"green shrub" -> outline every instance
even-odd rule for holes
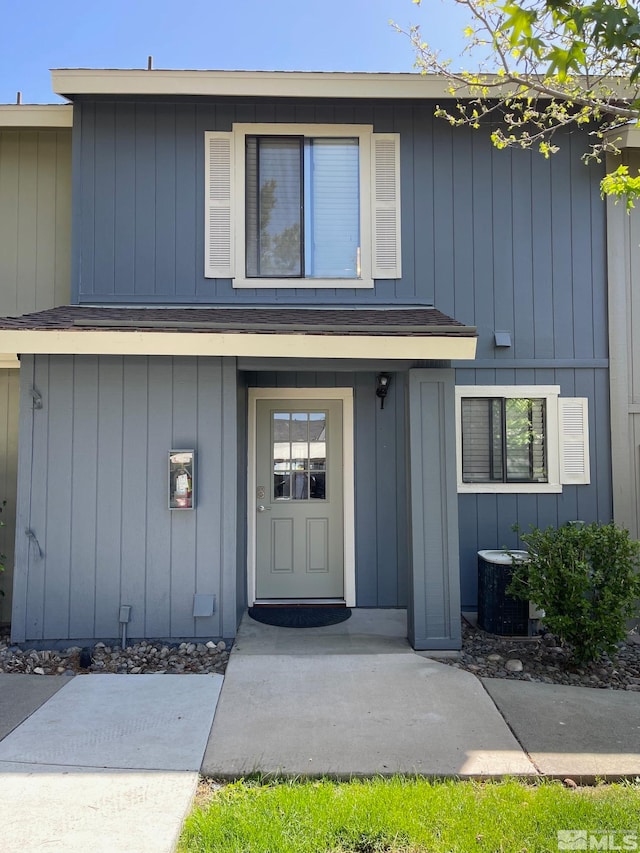
[[[602,652],[612,653],[616,651],[616,644],[626,636],[626,621],[636,614],[636,602],[640,595],[640,542],[630,539],[628,531],[612,523],[606,524],[573,522],[559,528],[533,529],[519,535],[530,554],[527,562],[514,562],[513,579],[508,591],[517,597],[530,600],[545,612],[544,623],[551,632],[573,648],[574,657],[580,662],[595,660]]]

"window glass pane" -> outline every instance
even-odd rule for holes
[[[501,482],[503,478],[504,465],[503,460],[503,399],[490,399],[486,401],[489,408],[488,415],[490,419],[490,475],[489,480],[495,482]]]
[[[523,481],[543,482],[547,480],[545,453],[544,431],[545,421],[545,401],[541,399],[506,399],[505,404],[506,448],[506,482]]]
[[[505,398],[466,398],[461,401],[462,423],[462,480],[469,483],[548,482],[546,455],[546,403],[545,399]]]
[[[462,454],[463,482],[487,482],[502,481],[501,401],[490,398],[468,398],[462,400]]]
[[[273,474],[274,478],[273,494],[274,500],[294,500],[325,499],[326,487],[326,412],[304,412],[282,413],[275,412],[272,416]]]
[[[326,473],[312,472],[310,475],[310,499],[325,499],[325,483]]]
[[[248,276],[275,277],[302,276],[302,264],[301,190],[302,186],[301,139],[293,137],[247,137],[246,144],[246,259]]]
[[[314,138],[305,140],[305,276],[310,277],[341,278],[355,278],[359,276],[360,223],[359,148],[357,139]]]

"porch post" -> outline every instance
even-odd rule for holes
[[[453,369],[411,369],[409,373],[409,450],[408,459],[410,538],[409,546],[410,568],[408,606],[408,639],[415,650],[440,649],[459,649],[461,645],[458,518],[456,481],[454,375]]]

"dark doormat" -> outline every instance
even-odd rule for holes
[[[251,618],[262,623],[279,627],[298,628],[324,627],[346,621],[351,615],[351,609],[346,607],[320,605],[322,606],[305,606],[301,605],[281,606],[272,606],[258,605],[248,609],[248,613]]]

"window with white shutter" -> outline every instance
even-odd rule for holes
[[[234,274],[233,213],[233,159],[234,153],[233,134],[229,132],[206,132],[205,139],[205,276],[215,278],[231,278]]]
[[[589,445],[588,434],[588,402],[586,398],[559,398],[558,403],[559,433],[560,465],[560,483],[565,484],[588,484],[590,480]]]
[[[458,491],[481,493],[521,493],[562,492],[562,485],[589,484],[588,404],[585,398],[561,398],[559,386],[456,386]]]
[[[374,278],[400,278],[400,175],[398,134],[375,134],[369,125],[234,124],[232,133],[206,133],[206,192],[205,277],[232,278],[234,288],[270,287],[373,288]]]
[[[399,199],[400,183],[399,134],[373,134],[372,170],[373,252],[373,277],[381,279],[396,279],[401,277],[400,244],[400,210]]]

